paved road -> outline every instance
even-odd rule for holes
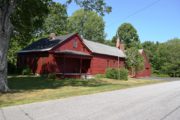
[[[148,77],[146,78],[148,79],[151,80],[160,80],[169,81],[173,81],[180,80],[180,78],[176,77],[155,77],[151,76],[153,77]],[[140,79],[147,79],[144,78],[138,78]]]
[[[0,110],[0,120],[180,120],[180,81],[172,81],[174,82],[169,82],[151,85],[133,88],[108,92],[101,93],[90,95],[81,96],[64,99],[48,101],[49,102],[42,102],[30,104],[11,107],[7,107]]]

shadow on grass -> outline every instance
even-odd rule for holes
[[[49,79],[41,77],[13,77],[8,79],[9,88],[15,92],[17,92],[23,90],[30,90],[47,89],[53,89],[65,86],[74,86],[91,87],[96,87],[105,85],[109,85],[109,83],[102,81],[93,79],[89,80],[73,79],[54,80]]]

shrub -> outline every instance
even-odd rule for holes
[[[31,69],[27,66],[23,68],[22,69],[22,75],[28,75],[32,74],[32,73]]]
[[[107,69],[106,70],[106,77],[112,79],[117,79],[117,70],[113,68],[109,68]]]
[[[128,80],[128,70],[124,68],[120,68],[122,69],[119,69],[119,75],[120,73],[119,77],[120,75],[120,80]]]
[[[118,69],[113,68],[109,68],[107,69],[106,70],[106,77],[112,79],[117,79],[124,80],[128,80],[128,70],[124,68]]]

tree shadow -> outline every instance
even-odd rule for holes
[[[8,83],[10,88],[12,91],[13,92],[28,91],[38,90],[43,89],[54,89],[66,86],[74,86],[91,87],[97,87],[111,84],[104,81],[93,79],[88,80],[76,79],[62,79],[64,80],[56,79],[56,80],[45,78],[47,77],[12,77],[8,79]]]

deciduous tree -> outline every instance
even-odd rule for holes
[[[134,47],[141,48],[141,46],[138,34],[136,29],[129,23],[123,23],[118,29],[117,33],[121,41],[122,40],[126,46],[125,48],[126,48]]]
[[[68,14],[67,16],[66,6],[59,3],[52,2],[49,6],[48,9],[49,9],[49,13],[46,19],[45,18],[45,22],[44,22],[42,30],[43,34],[47,34],[45,35],[52,33],[57,33],[55,34],[60,35],[67,34],[67,22]]]
[[[128,48],[125,53],[126,53],[127,58],[126,61],[126,67],[131,70],[131,74],[134,76],[136,73],[144,68],[144,60],[142,56],[140,54],[137,48],[135,47],[130,47],[132,48]]]
[[[105,27],[105,22],[104,24],[103,18],[96,13],[92,11],[86,11],[82,9],[80,10],[78,10],[75,12],[73,14],[69,19],[69,27],[68,27],[70,32],[77,32],[82,35],[83,35],[83,37],[89,40],[97,41],[102,43],[103,42],[104,42],[105,35],[104,31]]]

